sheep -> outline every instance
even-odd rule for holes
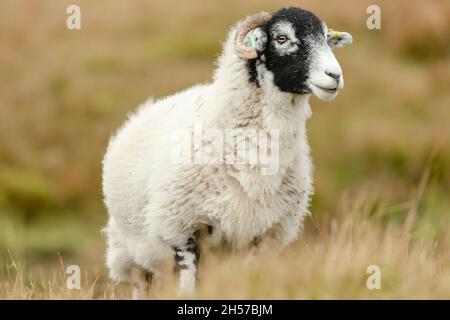
[[[106,263],[113,281],[133,283],[133,298],[141,299],[146,297],[151,280],[161,283],[164,261],[173,256],[179,273],[179,292],[189,294],[195,293],[199,251],[199,232],[206,227],[211,245],[226,243],[239,250],[248,250],[251,258],[264,244],[277,252],[296,239],[302,227],[313,191],[312,166],[305,125],[311,114],[309,98],[312,94],[328,102],[336,97],[344,82],[340,66],[331,50],[353,42],[350,34],[329,29],[323,21],[310,11],[289,6],[271,14],[262,12],[246,18],[233,27],[229,33],[211,83],[199,85],[158,101],[149,100],[138,108],[110,140],[103,162],[103,185],[104,201],[110,218],[104,230],[107,237]],[[252,163],[208,162],[201,163],[174,160],[175,149],[179,144],[174,137],[174,131],[184,130],[186,136],[192,138],[197,127],[202,133],[211,130],[221,133],[235,128],[233,138],[242,138],[243,130],[263,130],[270,143],[268,152],[278,164],[267,171],[268,162],[257,161]],[[250,143],[240,148],[258,153],[264,147]],[[201,135],[200,142],[205,145],[211,144],[211,140]],[[222,158],[236,153],[232,147]],[[188,150],[196,152],[198,148],[188,144]],[[192,160],[192,153],[187,158]]]

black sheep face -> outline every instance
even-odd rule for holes
[[[265,25],[255,29],[249,33],[246,39],[246,44],[255,48],[258,54],[256,59],[249,60],[250,78],[255,81],[260,82],[265,75],[270,74],[273,79],[273,83],[280,91],[298,94],[314,94],[324,100],[330,100],[336,97],[339,89],[343,88],[343,76],[340,66],[331,50],[332,47],[345,45],[352,42],[351,34],[329,30],[324,22],[311,12],[303,9],[290,7],[277,11]]]

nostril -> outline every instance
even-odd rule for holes
[[[338,82],[339,82],[341,74],[331,72],[327,71],[325,71],[326,74],[334,79]]]

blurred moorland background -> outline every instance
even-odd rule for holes
[[[202,257],[198,298],[450,298],[450,1],[376,1],[381,9],[381,30],[368,30],[366,9],[372,1],[351,0],[339,1],[182,1],[60,1],[52,0],[30,1],[2,0],[0,7],[0,298],[118,298],[127,296],[128,288],[109,283],[103,260],[105,242],[100,231],[107,220],[101,193],[101,161],[109,136],[136,106],[151,96],[158,98],[210,79],[228,29],[239,19],[261,10],[272,11],[288,5],[299,6],[313,11],[335,29],[353,33],[354,45],[334,51],[344,71],[346,87],[334,102],[327,104],[312,97],[313,118],[307,123],[315,166],[315,194],[305,230],[300,239],[277,258],[268,256],[263,263],[244,268],[240,254],[226,255],[216,251]],[[65,266],[78,264],[82,271],[81,290],[67,290],[65,283]],[[71,3],[81,6],[81,30],[67,30],[66,9]],[[382,274],[380,291],[366,288],[367,267],[372,264],[380,266]],[[174,298],[173,279],[168,283],[157,297]]]

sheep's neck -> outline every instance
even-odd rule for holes
[[[260,87],[244,78],[245,82],[237,83],[231,87],[219,86],[226,89],[222,92],[218,92],[215,96],[226,97],[217,108],[218,111],[213,122],[220,128],[229,129],[241,128],[246,129],[280,130],[281,135],[287,134],[291,135],[303,129],[306,121],[310,116],[311,112],[308,101],[310,95],[298,95],[282,92],[272,85],[267,84]]]
[[[310,108],[308,102],[308,96],[280,92],[274,86],[264,85],[258,87],[244,78],[245,82],[228,87],[220,84],[212,87],[227,89],[214,96],[227,98],[217,102],[213,122],[208,124],[216,128],[231,129],[258,130],[258,134],[268,134],[277,139],[276,157],[277,163],[276,170],[266,170],[267,173],[261,174],[262,167],[235,166],[235,171],[229,173],[239,180],[241,185],[250,198],[260,198],[262,189],[264,194],[271,194],[280,185],[285,174],[298,158],[299,148],[307,151],[306,122],[310,115]],[[269,149],[274,150],[271,143]],[[243,131],[244,136],[248,131]],[[273,157],[273,151],[270,151]]]

